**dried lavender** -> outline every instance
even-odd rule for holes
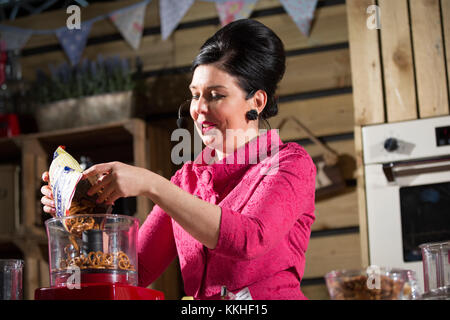
[[[134,89],[135,85],[133,78],[133,73],[129,65],[129,60],[116,56],[104,58],[102,55],[98,55],[96,61],[85,59],[76,66],[72,67],[66,62],[58,66],[49,65],[50,76],[38,69],[36,75],[36,80],[32,87],[32,91],[35,101],[41,104],[72,98],[76,98],[101,94],[132,90]]]

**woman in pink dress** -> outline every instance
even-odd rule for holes
[[[232,293],[246,292],[251,299],[306,299],[300,287],[305,265],[305,255],[314,218],[315,166],[306,151],[297,143],[282,143],[276,130],[260,130],[261,121],[277,114],[275,90],[285,71],[285,56],[283,44],[273,31],[257,21],[242,19],[227,25],[205,42],[193,63],[192,71],[190,115],[205,147],[196,159],[188,162],[169,180],[149,170],[117,162],[98,164],[86,170],[83,177],[94,175],[104,176],[90,190],[90,194],[103,190],[97,201],[112,204],[120,197],[146,196],[156,204],[140,228],[138,240],[139,286],[149,286],[178,256],[186,294],[197,299],[219,299],[223,285]],[[44,212],[54,213],[51,191],[47,185],[42,188]],[[44,180],[48,182],[48,174],[44,172]]]

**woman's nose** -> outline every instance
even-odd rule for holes
[[[193,111],[197,114],[205,113],[208,112],[208,103],[206,99],[202,96],[196,100],[192,100]]]

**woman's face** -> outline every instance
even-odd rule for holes
[[[195,69],[190,87],[192,98],[190,108],[190,113],[196,128],[205,145],[224,152],[229,151],[233,151],[241,143],[236,143],[234,138],[230,138],[230,133],[241,136],[247,134],[254,135],[254,131],[258,131],[258,121],[250,121],[246,119],[245,113],[252,109],[252,99],[246,100],[246,93],[238,86],[236,78],[225,72],[213,65],[200,65]]]

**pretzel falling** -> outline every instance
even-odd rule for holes
[[[94,229],[99,229],[99,225],[95,223],[95,221],[93,217],[73,217],[75,218],[66,219],[66,221],[65,221],[67,229],[72,236],[71,242],[74,238],[72,237],[75,236],[79,238],[81,237],[83,231]]]
[[[69,209],[69,214],[70,216],[75,215],[81,213],[86,214],[90,214],[94,213],[94,210],[96,206],[93,202],[86,199],[82,199],[79,201],[73,200]]]

